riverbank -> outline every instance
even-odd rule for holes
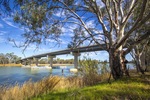
[[[23,65],[21,64],[0,64],[0,67],[21,67]]]
[[[9,88],[4,86],[0,86],[0,100],[29,100],[34,97],[56,91],[61,91],[67,89],[77,88],[81,87],[82,83],[83,83],[81,78],[73,77],[75,78],[67,78],[55,76],[50,76],[50,77],[42,79],[41,81],[35,82],[29,81],[23,84],[21,87],[17,84],[13,87],[9,87]]]
[[[150,100],[150,72],[143,75],[136,75],[129,78],[130,77],[125,77],[121,79],[116,81],[112,80],[111,79],[111,83],[105,82],[107,81],[99,83],[93,86],[86,86],[82,88],[71,89],[69,90],[66,89],[61,91],[61,90],[53,92],[50,92],[46,94],[41,95],[37,97],[32,98],[31,100]]]
[[[72,64],[53,64],[53,67],[62,66],[75,66]],[[39,64],[39,66],[49,66],[49,64]],[[34,64],[30,65],[33,66],[37,66]]]
[[[0,64],[0,67],[5,67],[3,66],[8,67],[21,67],[23,65],[21,64]],[[53,64],[54,67],[61,66],[75,66],[72,64]],[[39,64],[39,66],[49,66],[49,64]],[[37,66],[35,64],[31,64],[31,66]]]
[[[105,76],[110,76],[105,74],[97,78],[101,79],[94,85],[90,86],[86,85],[86,84],[83,77],[71,77],[67,78],[54,76],[47,78],[35,83],[30,82],[30,81],[22,85],[21,87],[17,85],[15,87],[9,88],[0,87],[0,100],[22,100],[26,99],[35,100],[109,100],[127,100],[131,99],[136,100],[149,100],[150,98],[150,84],[150,72],[149,72],[144,75],[143,75],[135,73],[135,75],[133,72],[131,77],[125,77],[121,79],[114,81],[113,78],[110,82],[112,83],[108,83],[105,79],[109,78]]]

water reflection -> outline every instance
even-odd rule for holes
[[[70,73],[69,69],[73,68],[73,66],[68,66],[65,68],[63,68],[63,74],[62,72],[62,68],[56,67],[52,69],[33,69],[29,68],[13,67],[0,67],[0,85],[13,85],[17,83],[19,84],[23,84],[25,82],[29,81],[30,79],[34,82],[38,81],[45,77],[47,77],[51,75],[55,75],[67,77],[67,76],[71,76],[75,75],[74,73]],[[128,69],[132,69],[135,67],[133,66],[135,65],[131,64],[126,65],[130,68]],[[101,68],[99,65],[99,73],[101,73]],[[109,70],[109,66],[108,69],[106,70]]]
[[[74,75],[70,73],[69,70],[66,69],[65,68],[62,76],[62,69],[58,68],[52,69],[33,69],[29,68],[13,67],[0,67],[0,85],[13,85],[17,83],[19,84],[23,84],[23,83],[28,81],[29,80],[33,81],[34,82],[38,81],[45,77],[47,77],[51,75],[55,75],[67,77],[66,76]],[[69,69],[73,67],[71,66],[66,67],[69,68]]]

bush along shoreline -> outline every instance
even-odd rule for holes
[[[114,81],[112,78],[109,84],[107,81],[105,81],[101,82],[94,85],[89,86],[85,85],[79,88],[74,88],[70,89],[64,88],[66,89],[54,91],[47,94],[43,94],[33,98],[30,99],[33,100],[150,100],[150,80],[150,72],[148,73],[147,73],[143,76],[144,75],[139,75],[133,76],[129,78],[130,77],[125,77],[121,79]],[[105,74],[103,77],[104,78]]]
[[[78,72],[76,76],[69,77],[51,76],[44,78],[40,81],[34,83],[31,80],[27,82],[20,86],[20,85],[16,84],[15,86],[11,87],[0,87],[0,100],[100,100],[116,100],[114,99],[128,100],[132,99],[137,100],[150,100],[150,72],[146,72],[144,76],[134,71],[130,72],[130,77],[124,76],[123,78],[116,80],[112,79],[112,77],[110,78],[110,75],[109,69],[103,68],[103,67],[107,67],[107,64],[104,64],[103,63],[101,73],[99,73],[98,68],[98,62],[94,62],[90,59],[86,59],[85,61],[80,62],[80,70],[78,70]],[[110,79],[108,84],[108,81],[109,77]]]

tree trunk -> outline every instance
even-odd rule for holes
[[[149,70],[148,67],[150,66],[149,61],[146,57],[145,64],[146,66],[145,71],[146,72],[150,71]]]
[[[144,74],[144,70],[142,69],[141,58],[140,60],[140,55],[136,55],[136,63],[137,71],[139,71],[143,74]]]
[[[109,52],[109,59],[111,71],[111,73],[114,79],[116,80],[122,77],[123,76],[123,72],[121,68],[120,60],[119,53],[118,51],[115,51],[111,49]]]
[[[129,73],[127,69],[127,64],[128,62],[125,58],[125,54],[123,50],[121,51],[120,52],[120,62],[122,70],[124,75],[129,76]]]
[[[145,51],[143,51],[140,57],[141,62],[141,66],[145,72],[147,70],[146,63],[146,55]]]
[[[115,51],[111,49],[109,52],[109,60],[110,64],[111,72],[112,75],[115,80],[120,78],[124,76],[122,75],[126,75],[129,76],[129,73],[126,66],[127,62],[126,58],[125,60],[125,55],[122,49],[122,51],[115,50]]]

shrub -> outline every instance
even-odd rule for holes
[[[100,76],[98,72],[98,62],[97,61],[85,58],[84,60],[80,61],[79,60],[80,65],[80,69],[79,72],[82,77],[83,75],[83,79],[84,85],[92,85],[98,83],[100,80]]]

